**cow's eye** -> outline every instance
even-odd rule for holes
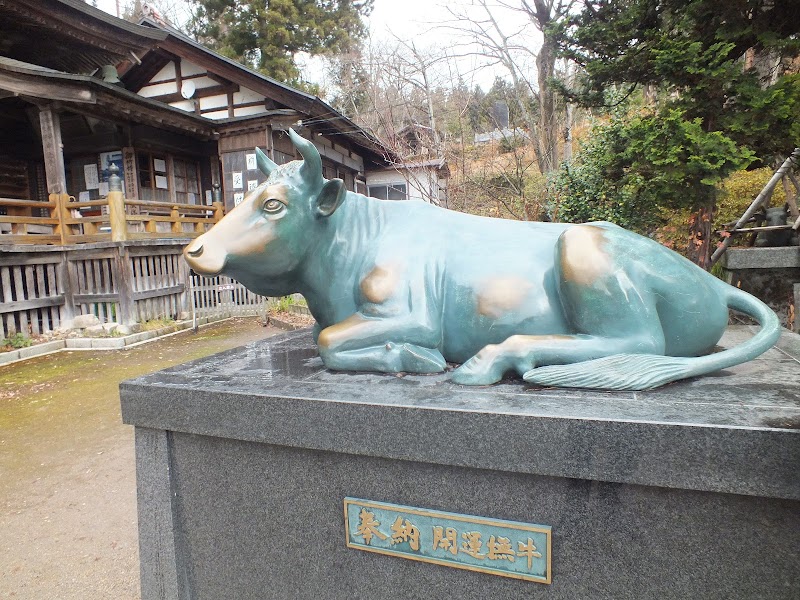
[[[272,213],[276,213],[280,211],[284,206],[280,201],[273,199],[265,200],[262,207],[265,212]]]

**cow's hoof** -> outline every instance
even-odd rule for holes
[[[438,350],[426,348],[411,344],[403,344],[398,346],[401,350],[400,355],[401,371],[417,373],[436,373],[444,371],[446,367],[446,362],[441,354]],[[387,349],[389,349],[390,344],[387,344]]]
[[[500,369],[489,365],[487,361],[483,361],[474,356],[459,367],[452,373],[451,378],[454,382],[464,385],[490,385],[501,380],[504,374]]]

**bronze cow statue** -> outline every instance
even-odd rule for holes
[[[302,293],[316,322],[315,335],[324,365],[333,370],[432,373],[444,371],[449,363],[464,363],[451,374],[455,382],[474,385],[495,383],[512,371],[539,385],[610,389],[648,389],[679,379],[704,374],[750,360],[773,346],[781,331],[776,315],[759,300],[718,280],[684,258],[653,241],[609,223],[569,224],[507,221],[463,214],[416,201],[381,201],[345,190],[342,180],[324,180],[320,156],[312,143],[290,130],[290,137],[304,159],[279,167],[258,150],[258,165],[268,178],[207,233],[190,243],[184,254],[194,271],[205,275],[228,274],[258,294],[273,296]],[[727,327],[729,307],[753,316],[763,326],[756,336],[733,349],[711,353]]]

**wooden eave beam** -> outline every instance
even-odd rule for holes
[[[216,138],[216,133],[213,122],[206,123],[199,120],[189,113],[182,114],[176,110],[166,110],[148,106],[143,103],[130,101],[103,90],[97,93],[97,107],[105,113],[128,121],[139,122],[181,133],[188,133],[205,140],[210,140]]]
[[[31,97],[35,99],[56,100],[71,102],[92,104],[96,102],[96,94],[85,84],[61,81],[48,81],[25,75],[0,70],[0,89],[19,95]]]
[[[130,24],[122,21],[118,24],[106,21],[111,17],[92,7],[72,6],[67,2],[55,2],[51,0],[14,0],[13,2],[1,1],[0,6],[3,11],[14,13],[20,19],[33,22],[47,29],[56,29],[60,34],[122,56],[127,56],[130,51],[143,51],[149,49],[166,36],[166,32],[155,30],[151,32],[146,28]],[[93,10],[100,14],[94,17]]]
[[[209,78],[223,86],[229,86],[236,85],[230,80],[224,77],[222,77],[211,72],[207,72],[206,75]]]
[[[172,59],[165,54],[157,51],[151,51],[141,58],[143,64],[130,67],[121,78],[127,89],[133,92],[137,92],[143,87]]]
[[[215,127],[221,137],[236,135],[250,131],[262,131],[267,127],[281,121],[295,121],[303,115],[292,110],[293,114],[289,114],[285,111],[282,111],[278,114],[265,114],[257,115],[241,120],[222,122],[215,122]]]
[[[191,99],[207,97],[218,95],[226,94],[230,92],[237,92],[241,89],[239,85],[232,83],[228,85],[220,85],[197,89]],[[176,92],[159,96],[150,97],[151,100],[167,103],[178,102],[185,99],[180,92]]]

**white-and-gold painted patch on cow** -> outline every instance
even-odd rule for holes
[[[400,266],[396,264],[388,265],[376,265],[360,283],[360,288],[363,298],[370,303],[379,304],[383,303],[394,295],[400,282]]]
[[[491,277],[481,283],[477,295],[477,310],[480,315],[494,319],[500,318],[504,315],[515,310],[521,306],[532,287],[532,283],[519,276]]]

